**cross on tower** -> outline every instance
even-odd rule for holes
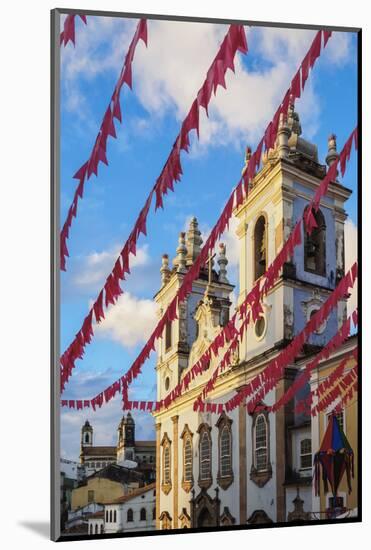
[[[211,251],[208,258],[208,259],[206,262],[207,265],[208,263],[208,285],[212,284],[211,283],[212,277],[212,262],[216,255],[215,252],[213,255]]]

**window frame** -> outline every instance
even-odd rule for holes
[[[299,470],[304,472],[312,469],[312,441],[310,437],[305,437],[299,440]],[[303,443],[307,442],[308,440],[310,443],[310,452],[304,452],[303,454],[302,447]],[[302,459],[303,457],[307,457],[310,456],[310,466],[303,466],[302,463]]]
[[[167,495],[171,491],[172,487],[172,477],[171,472],[172,466],[171,445],[171,441],[168,436],[167,432],[165,432],[163,438],[161,442],[162,451],[161,464],[161,487],[163,492]],[[167,452],[169,457],[169,465],[166,469],[168,472],[168,479],[165,470],[165,457]]]
[[[314,274],[322,277],[326,277],[327,270],[326,269],[326,259],[327,231],[327,229],[325,216],[320,208],[315,212],[312,208],[312,213],[318,226],[313,229],[311,236],[313,236],[313,232],[318,231],[323,232],[323,237],[322,250],[318,250],[318,256],[320,257],[321,265],[314,268],[308,267],[308,260],[307,251],[308,241],[310,237],[307,232],[305,226],[304,229],[303,256],[304,272]],[[309,204],[305,210],[306,212],[309,208]]]
[[[225,412],[223,411],[216,424],[216,426],[218,429],[218,469],[217,480],[218,484],[222,489],[226,490],[232,483],[234,479],[233,466],[233,437],[232,426],[233,420],[227,416]],[[229,453],[223,456],[223,448],[222,443],[223,433],[228,432],[229,442]],[[229,470],[223,473],[223,458],[229,455]]]
[[[198,450],[199,454],[199,472],[198,485],[202,488],[206,489],[210,487],[213,481],[212,470],[212,447],[211,428],[207,423],[202,423],[197,430],[199,434]],[[209,477],[202,477],[202,464],[205,460],[202,455],[202,442],[205,436],[207,437],[209,442],[209,457],[207,460],[209,464]]]
[[[194,484],[194,477],[193,472],[194,466],[193,443],[193,434],[189,428],[188,424],[185,424],[183,431],[180,437],[183,441],[183,447],[182,464],[183,468],[182,477],[182,487],[185,492],[189,493],[192,488]],[[189,444],[191,453],[190,459],[190,463],[186,461],[186,450],[187,444]],[[186,472],[186,466],[190,464],[191,475],[189,479],[187,479]]]
[[[272,476],[272,467],[270,457],[270,425],[269,414],[267,408],[264,404],[259,404],[255,412],[251,414],[252,419],[251,428],[251,433],[252,443],[251,447],[252,451],[251,467],[250,472],[250,479],[260,488],[266,484]],[[256,458],[257,449],[256,444],[256,428],[258,420],[262,415],[264,419],[266,432],[266,446],[259,447],[265,449],[266,449],[266,461],[265,468],[258,468]]]

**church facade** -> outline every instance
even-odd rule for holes
[[[155,441],[147,440],[136,440],[135,435],[135,421],[130,412],[123,416],[117,428],[117,446],[108,446],[94,445],[93,436],[93,428],[87,419],[81,429],[80,463],[84,468],[86,478],[112,464],[116,464],[130,468],[134,468],[138,471],[144,473],[146,481],[151,482],[155,476],[155,454],[156,452]]]
[[[297,519],[311,519],[313,510],[326,504],[315,499],[312,486],[312,457],[319,439],[318,420],[295,412],[292,402],[273,414],[265,409],[278,400],[292,383],[307,359],[320,350],[337,331],[347,315],[347,302],[340,302],[317,332],[312,334],[298,360],[288,368],[276,388],[269,392],[256,413],[248,414],[244,406],[220,415],[192,410],[194,403],[217,364],[213,360],[204,373],[192,381],[188,391],[164,410],[154,413],[156,428],[156,529],[167,529],[281,522]],[[344,273],[344,241],[345,203],[352,192],[337,181],[333,181],[316,217],[317,226],[309,238],[303,232],[301,245],[296,247],[292,260],[285,265],[281,275],[264,300],[262,313],[259,319],[248,327],[230,366],[218,379],[207,400],[214,403],[224,403],[266,366],[301,330],[330,294]],[[240,245],[238,300],[239,304],[274,259],[326,173],[327,167],[319,162],[317,146],[302,138],[299,116],[291,105],[287,121],[281,120],[276,145],[263,159],[263,169],[256,175],[246,200],[234,213],[239,222],[237,233]],[[171,391],[208,347],[220,330],[229,321],[233,284],[228,280],[226,247],[221,244],[216,258],[211,258],[193,285],[192,292],[179,309],[177,320],[167,326],[158,348],[157,372],[157,399],[161,400]],[[162,256],[161,287],[155,297],[161,315],[179,288],[185,274],[199,253],[202,242],[197,220],[193,218],[186,233],[180,233],[176,256],[170,267],[168,255]],[[335,135],[329,137],[326,162],[329,167],[337,157]],[[346,345],[356,347],[356,336]],[[356,426],[356,414],[351,424]],[[304,391],[311,391],[309,383]]]

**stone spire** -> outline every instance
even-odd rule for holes
[[[289,153],[289,149],[288,140],[290,136],[291,132],[287,122],[287,117],[282,112],[280,115],[277,136],[277,148],[278,156],[280,159],[288,157]]]
[[[328,153],[326,157],[326,162],[329,167],[338,159],[339,155],[337,151],[336,135],[335,134],[331,134],[328,139]]]
[[[169,268],[169,261],[168,254],[163,254],[162,259],[162,264],[160,269],[162,286],[164,286],[168,281],[170,277],[171,272]]]
[[[219,266],[219,276],[218,278],[219,282],[224,283],[229,283],[227,276],[227,271],[226,267],[228,263],[228,261],[226,257],[226,246],[224,243],[220,243],[219,246],[219,257],[217,261],[217,262]]]
[[[186,238],[187,242],[187,246],[186,265],[188,266],[192,265],[195,260],[200,252],[202,242],[201,233],[198,228],[198,223],[197,218],[193,217],[190,222],[189,228],[187,232],[187,236]]]
[[[185,243],[186,232],[181,232],[179,235],[179,242],[178,246],[176,250],[177,254],[176,262],[177,268],[177,272],[180,273],[185,273],[186,271],[186,265],[187,249]],[[173,262],[174,264],[175,266],[175,262]]]

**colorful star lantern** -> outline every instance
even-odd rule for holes
[[[324,485],[324,491],[328,493],[328,485],[329,483],[334,497],[333,501],[336,502],[337,491],[344,474],[346,472],[349,495],[351,492],[351,477],[354,477],[354,453],[344,433],[339,424],[339,420],[334,412],[330,417],[327,429],[325,434],[319,451],[315,454],[314,460],[315,492],[318,497],[320,493],[320,468],[322,465],[322,478]]]

